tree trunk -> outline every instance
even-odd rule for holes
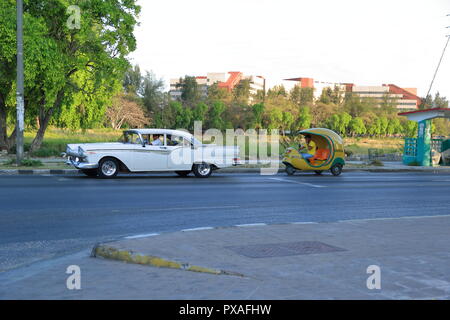
[[[0,151],[9,149],[8,148],[7,143],[7,120],[6,107],[3,99],[0,95]]]
[[[45,111],[45,101],[42,101],[39,112],[39,128],[37,133],[31,144],[30,149],[30,153],[37,151],[41,147],[44,137],[46,130],[47,129],[54,111],[54,110],[58,110],[61,106],[63,102],[64,94],[64,88],[58,92],[56,99],[51,108]]]
[[[43,110],[40,111],[39,119],[39,123],[40,125],[35,137],[32,142],[31,146],[30,147],[30,153],[34,152],[40,148],[42,144],[46,130],[50,121],[51,117],[53,113],[53,108],[48,109],[46,112]],[[42,109],[45,107],[41,107]]]
[[[7,131],[7,116],[6,107],[4,104],[4,100],[0,100],[0,151],[3,150],[7,150],[9,153],[15,144],[16,138],[16,129],[15,127],[12,133],[8,138]]]

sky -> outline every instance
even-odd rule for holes
[[[402,87],[417,87],[419,96],[425,96],[447,40],[446,36],[450,31],[450,0],[277,0],[170,0],[137,0],[141,6],[140,25],[135,31],[137,50],[130,55],[133,64],[138,64],[142,70],[151,71],[168,84],[170,79],[190,75],[204,75],[208,72],[241,71],[248,74],[265,76],[269,87],[283,83],[283,79],[295,77],[310,77],[320,81],[352,83],[359,85],[377,85],[392,83]],[[450,99],[450,44],[445,54],[431,92],[438,92]]]

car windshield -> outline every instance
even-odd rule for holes
[[[142,142],[139,135],[137,133],[131,132],[124,132],[119,140],[119,142],[125,143],[128,144],[141,144]]]

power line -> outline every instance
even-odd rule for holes
[[[449,42],[450,42],[450,35],[446,35],[447,39],[447,40],[442,53],[438,64],[432,79],[429,89],[427,93],[426,98],[428,97],[430,93],[438,71],[444,56],[446,50]],[[447,14],[447,16],[450,16],[450,14]],[[446,27],[449,28],[450,28],[450,26]]]

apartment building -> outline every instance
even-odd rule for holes
[[[237,71],[232,71],[225,73],[207,73],[206,76],[195,76],[202,97],[206,97],[208,92],[208,87],[217,82],[218,87],[231,91],[239,84],[241,80],[245,80],[245,79],[250,81],[250,91],[251,95],[255,95],[259,90],[265,91],[265,78],[261,76],[245,75],[241,72]],[[170,79],[170,89],[169,93],[171,98],[174,100],[180,100],[182,92],[179,86],[180,82],[180,78],[176,79]],[[250,97],[250,104],[254,98]]]
[[[301,77],[297,78],[284,79],[286,81],[296,81],[301,88],[314,88],[314,95],[317,100],[321,96],[322,90],[328,87],[334,89],[336,85],[344,95],[346,93],[351,93],[363,98],[370,98],[380,103],[387,100],[394,104],[398,110],[405,111],[412,110],[416,110],[422,101],[417,95],[417,88],[402,88],[394,84],[383,84],[380,86],[366,86],[356,85],[352,83],[338,83],[318,81],[311,78],[306,78]]]

